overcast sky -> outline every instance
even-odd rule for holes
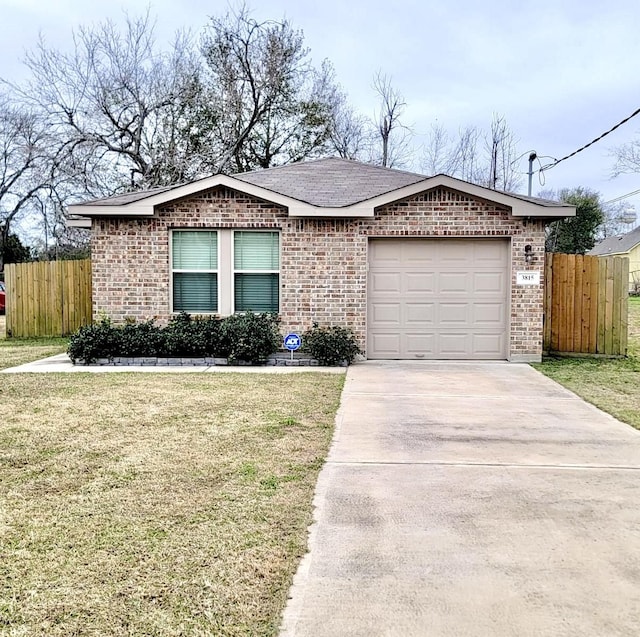
[[[419,145],[436,121],[454,133],[461,127],[474,124],[488,129],[493,113],[502,114],[518,138],[522,173],[526,172],[528,151],[560,159],[590,141],[640,107],[640,2],[636,0],[536,0],[528,3],[511,0],[401,0],[383,2],[378,0],[255,0],[249,3],[256,19],[289,19],[295,27],[302,29],[315,62],[328,58],[336,69],[337,77],[356,109],[371,115],[376,101],[371,86],[373,74],[379,69],[393,78],[393,86],[403,94],[408,106],[404,120],[414,128]],[[25,75],[20,58],[34,45],[40,32],[51,46],[68,49],[73,28],[110,18],[122,22],[124,11],[137,16],[148,6],[157,20],[156,31],[159,41],[169,41],[175,30],[184,27],[199,31],[210,17],[227,11],[228,2],[196,0],[170,0],[92,2],[88,0],[0,0],[0,77],[16,81]],[[544,189],[583,186],[599,191],[607,201],[640,188],[640,174],[610,179],[612,149],[640,134],[640,115],[599,143],[545,173]],[[421,173],[420,153],[409,168]],[[640,211],[640,196],[626,200]],[[543,189],[535,177],[533,194]],[[522,183],[522,192],[526,192],[526,176]]]

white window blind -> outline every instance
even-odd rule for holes
[[[172,238],[173,296],[173,311],[200,312],[209,313],[218,311],[218,236],[216,231],[174,231]]]
[[[279,312],[279,236],[277,232],[266,232],[238,231],[234,234],[234,311]]]

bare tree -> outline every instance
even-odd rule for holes
[[[331,132],[331,101],[336,89],[332,82],[332,69],[327,63],[317,70],[311,64],[301,31],[295,30],[288,21],[256,22],[244,5],[238,11],[212,18],[203,38],[203,53],[208,66],[207,84],[210,99],[217,116],[212,122],[220,152],[216,168],[220,171],[238,172],[260,167],[264,168],[315,156],[325,151]]]
[[[0,272],[4,267],[4,252],[11,233],[14,222],[27,211],[28,207],[38,193],[48,182],[50,175],[46,161],[49,138],[46,127],[40,117],[35,113],[23,110],[10,103],[6,97],[0,96]]]
[[[26,62],[32,78],[27,87],[18,91],[27,105],[45,114],[50,128],[59,139],[58,156],[66,155],[67,178],[77,177],[86,192],[108,194],[125,187],[135,178],[140,185],[149,186],[170,183],[194,176],[199,167],[197,150],[203,139],[192,131],[193,117],[185,113],[197,99],[199,71],[187,36],[178,36],[169,54],[160,54],[156,49],[152,22],[148,14],[140,18],[127,20],[124,33],[120,33],[114,24],[108,21],[90,29],[82,27],[73,34],[74,51],[66,53],[49,48],[42,39],[35,50],[27,55]]]
[[[612,172],[612,176],[618,176],[621,174],[636,173],[640,173],[640,137],[636,137],[635,139],[614,149],[612,152],[615,161]]]
[[[596,239],[602,240],[608,237],[624,234],[632,229],[635,225],[637,221],[637,216],[634,206],[622,201],[611,203],[604,203],[601,205],[604,218],[602,224],[597,228]]]
[[[430,130],[423,160],[423,170],[432,175],[441,174],[446,174],[451,175],[455,172],[450,151],[451,147],[451,140],[448,133],[441,124],[433,124]]]
[[[516,161],[518,156],[517,147],[518,140],[508,126],[505,117],[494,114],[491,124],[489,135],[485,137],[485,147],[489,157],[489,169],[486,184],[489,188],[505,191],[515,191],[521,179],[516,170]]]
[[[521,179],[516,167],[517,151],[517,139],[502,116],[494,115],[489,131],[485,133],[475,126],[468,126],[459,130],[457,138],[453,140],[442,126],[433,126],[431,131],[423,160],[424,169],[432,174],[440,172],[491,188],[506,191],[514,191],[518,186]]]
[[[406,107],[406,103],[400,93],[392,86],[391,79],[380,71],[374,76],[373,87],[379,98],[379,107],[374,116],[378,136],[381,143],[381,152],[378,161],[383,167],[393,167],[402,164],[406,157],[411,136],[409,128],[403,124],[400,119]]]

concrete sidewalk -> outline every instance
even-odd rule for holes
[[[452,637],[627,636],[637,634],[640,618],[640,433],[608,416],[526,365],[422,362],[369,362],[349,367],[331,453],[317,483],[315,521],[310,533],[310,551],[301,563],[284,616],[281,637],[417,636]]]
[[[347,368],[339,367],[301,366],[300,367],[280,366],[180,366],[162,365],[154,366],[150,365],[138,366],[80,365],[76,366],[72,363],[67,354],[60,354],[12,368],[0,370],[0,373],[58,373],[62,372],[81,373],[201,373],[264,373],[271,374],[317,372],[344,374]]]

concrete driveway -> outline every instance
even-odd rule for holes
[[[640,433],[594,408],[528,366],[497,363],[368,362],[350,367],[329,460],[321,473],[316,494],[316,521],[311,529],[310,550],[297,573],[283,621],[282,637],[415,636],[534,636],[627,637],[640,631]]]

